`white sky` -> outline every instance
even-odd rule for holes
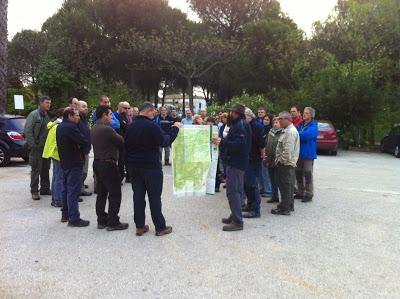
[[[23,29],[31,29],[40,30],[41,26],[45,20],[56,12],[61,6],[64,0],[9,0],[8,17],[8,22],[9,40],[18,32]],[[312,23],[318,20],[325,20],[328,15],[331,14],[336,3],[336,0],[280,0],[282,10],[290,16],[298,25],[302,29],[310,36],[312,31]],[[190,15],[189,7],[185,0],[170,0],[169,2],[172,7],[178,8]]]

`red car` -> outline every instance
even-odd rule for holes
[[[318,128],[319,134],[317,138],[317,149],[320,151],[326,151],[330,154],[333,155],[337,155],[338,147],[338,142],[337,131],[336,129],[330,121],[320,120],[318,122]]]

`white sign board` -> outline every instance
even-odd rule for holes
[[[22,95],[14,95],[14,101],[15,109],[18,110],[23,110],[24,108],[24,100]]]

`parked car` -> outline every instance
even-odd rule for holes
[[[381,151],[393,154],[398,158],[400,158],[400,124],[397,124],[399,125],[395,125],[390,131],[389,134],[382,138],[381,143]]]
[[[338,131],[336,129],[330,121],[323,120],[319,120],[318,123],[318,128],[319,134],[317,138],[317,149],[320,151],[326,151],[330,154],[333,155],[337,155],[338,147],[338,139],[337,135]]]
[[[16,157],[23,158],[26,162],[29,158],[29,151],[27,150],[25,137],[23,132],[26,120],[23,116],[9,115],[5,114],[0,116],[0,167],[6,166],[9,162],[11,157]]]

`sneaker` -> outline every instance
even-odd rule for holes
[[[58,208],[62,207],[62,203],[61,202],[57,202],[53,201],[51,202],[51,206]]]
[[[70,222],[69,220],[68,225],[68,226],[73,227],[84,227],[89,226],[90,223],[91,222],[86,220],[80,219],[78,221],[74,222]]]
[[[118,225],[112,226],[107,226],[106,230],[108,231],[123,230],[127,229],[129,226],[129,224],[127,223],[119,223]]]
[[[40,200],[40,197],[38,193],[32,193],[31,195],[33,200]]]
[[[224,224],[230,224],[232,221],[232,217],[230,216],[227,218],[222,218],[221,222]]]
[[[233,222],[230,223],[230,224],[223,226],[223,231],[239,231],[243,230],[243,224],[237,224]]]
[[[272,209],[271,212],[272,214],[277,215],[284,215],[288,216],[290,215],[290,211],[282,210],[278,208],[274,209]]]
[[[136,236],[141,236],[148,232],[149,231],[149,227],[150,226],[146,225],[142,228],[136,228]]]
[[[40,195],[52,195],[51,191],[49,190],[41,190],[40,193]]]
[[[257,213],[253,211],[249,212],[243,214],[243,218],[260,218],[260,213]]]
[[[69,220],[67,216],[62,216],[61,218],[61,222],[64,223],[68,222],[68,220]]]
[[[162,236],[172,233],[172,227],[170,226],[165,226],[167,227],[163,230],[156,232],[156,234],[154,235],[158,236]]]

